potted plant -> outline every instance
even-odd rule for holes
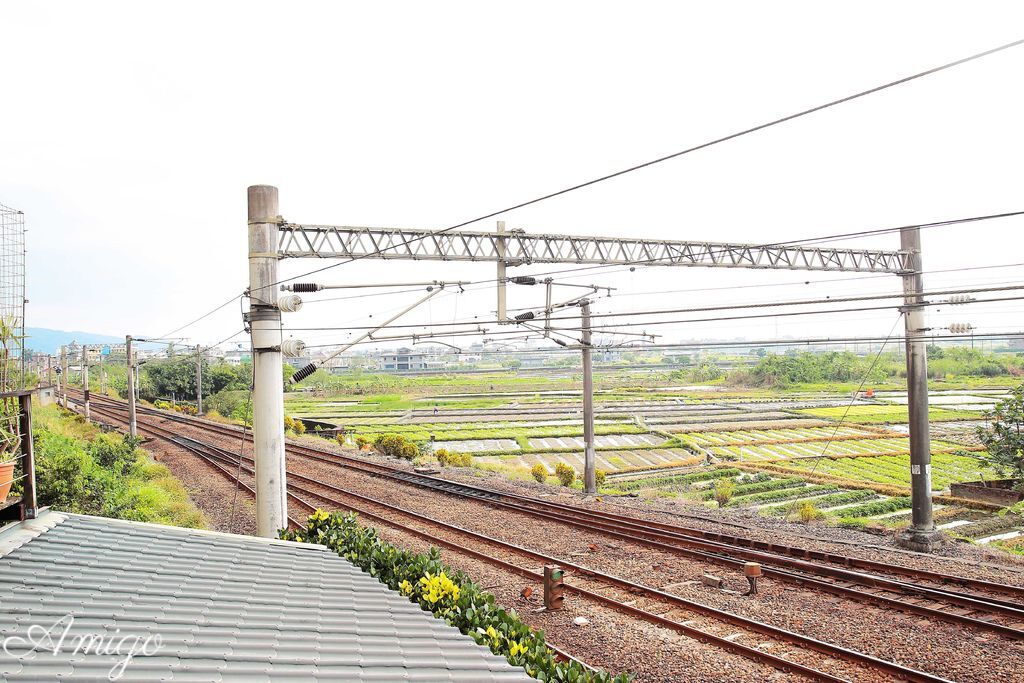
[[[14,481],[14,472],[16,460],[13,458],[0,461],[0,505],[6,501]]]

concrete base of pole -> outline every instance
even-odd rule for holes
[[[898,546],[906,549],[924,553],[929,553],[938,549],[944,543],[944,537],[941,531],[935,530],[926,531],[910,527],[897,535],[896,540]]]

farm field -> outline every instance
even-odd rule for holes
[[[880,392],[870,399],[826,392],[708,391],[691,387],[655,387],[646,391],[633,387],[602,391],[595,396],[596,465],[605,478],[602,494],[673,500],[692,505],[718,507],[715,486],[733,489],[721,507],[797,521],[821,519],[840,525],[896,528],[909,523],[909,439],[907,435],[905,392]],[[467,454],[473,466],[515,479],[537,478],[548,485],[557,486],[556,466],[569,465],[578,477],[572,485],[577,488],[584,468],[581,406],[578,393],[548,382],[531,391],[521,389],[498,392],[449,391],[445,394],[348,396],[318,402],[306,396],[288,399],[288,413],[335,425],[342,441],[354,446],[356,438],[371,442],[385,434],[398,434],[421,445],[425,462],[440,449]],[[994,524],[991,510],[948,499],[951,483],[999,477],[984,461],[974,431],[981,422],[981,411],[1003,396],[1005,389],[934,392],[930,413],[935,427],[932,439],[932,480],[937,518],[951,534],[975,540],[1016,533],[1015,516]]]
[[[849,407],[825,407],[805,408],[797,411],[805,415],[831,419],[840,419],[845,414],[849,420],[859,423],[877,424],[906,423],[908,419],[907,405],[889,404],[880,403],[869,405],[856,405]],[[973,419],[981,418],[981,411],[948,407],[937,407],[929,405],[929,420],[933,422]]]

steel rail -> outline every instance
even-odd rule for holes
[[[805,561],[758,551],[740,549],[724,544],[661,532],[652,532],[639,525],[628,526],[603,523],[600,515],[575,507],[570,515],[544,512],[525,506],[486,498],[487,503],[501,506],[524,514],[591,531],[596,531],[624,540],[718,564],[741,568],[747,559],[769,565],[763,568],[763,573],[787,582],[806,586],[861,601],[992,631],[1013,639],[1024,640],[1024,631],[1016,627],[950,611],[943,601],[978,611],[1013,618],[1015,623],[1024,623],[1024,609],[1012,603],[942,590],[836,568],[824,567]],[[859,590],[854,587],[822,580],[808,574],[816,574],[851,582],[857,585],[903,594],[913,598],[925,598],[939,603],[939,607],[916,603],[882,594]],[[710,552],[681,547],[666,541],[704,548]],[[304,454],[308,457],[329,462],[330,458]],[[788,571],[770,565],[788,566],[798,571]],[[359,466],[354,467],[368,474],[377,474]],[[415,483],[403,477],[391,477],[407,483]],[[581,515],[590,519],[589,524],[578,520]]]
[[[735,535],[657,522],[645,519],[602,511],[598,519],[603,522],[610,520],[633,524],[694,538],[698,537],[736,547],[757,549],[807,560],[817,560],[850,567],[892,573],[942,584],[954,583],[1024,599],[1024,588],[1016,586],[873,561],[820,551],[755,540]],[[410,478],[425,481],[422,485],[460,495],[491,499],[498,497],[515,499],[529,504],[546,506],[575,515],[582,513],[597,516],[578,506],[554,504],[531,497],[496,491],[432,476],[410,473],[405,470],[304,445],[288,443],[290,450],[300,449],[316,455],[375,469],[385,476],[398,477],[411,484]],[[232,426],[154,409],[142,409],[163,418],[191,424],[207,429],[237,436],[241,430]],[[1001,602],[982,595],[966,595],[984,602],[997,603]],[[1006,607],[1020,609],[1020,604],[1005,602]],[[103,397],[117,405],[122,402]]]
[[[424,475],[414,475],[406,471],[304,446],[289,444],[291,450],[299,449],[307,452],[300,455],[334,463],[341,459],[354,463],[368,474],[379,474],[410,483],[461,495],[470,495],[475,498],[487,498],[489,502],[509,506],[527,514],[538,515],[538,511],[515,504],[493,500],[495,496],[513,499],[555,510],[555,516],[547,512],[545,518],[591,530],[595,528],[628,540],[637,540],[636,535],[641,534],[647,543],[709,561],[737,566],[741,561],[726,556],[680,548],[659,541],[670,540],[728,554],[736,554],[763,562],[788,566],[801,571],[810,572],[878,589],[908,594],[913,597],[955,603],[973,610],[996,612],[1023,621],[1024,614],[1019,605],[983,596],[967,595],[810,563],[755,551],[739,550],[734,546],[750,547],[746,544],[702,541],[679,531],[696,531],[702,535],[716,533],[688,529],[610,513],[595,514],[577,506],[557,505],[531,498],[492,491]],[[861,600],[996,631],[1008,637],[1021,638],[1024,634],[1019,629],[962,614],[859,590],[796,573],[770,567],[766,572],[788,581],[806,584]],[[160,417],[192,423],[214,431],[238,433],[234,428],[154,410]],[[852,558],[828,554],[831,562],[838,562],[850,566]],[[987,589],[993,586],[1012,589],[1017,587],[978,581]],[[771,550],[783,549],[794,551],[788,546],[767,544]],[[592,519],[590,524],[583,524],[576,519],[580,515]],[[629,526],[617,528],[607,523],[609,519]],[[939,575],[945,582],[954,577]],[[956,577],[970,583],[978,580]],[[660,530],[653,533],[648,527],[652,526]],[[558,517],[569,512],[574,517]],[[818,551],[802,551],[807,556]],[[891,565],[882,565],[887,570],[893,570]],[[932,573],[908,570],[913,573]]]
[[[848,681],[799,663],[737,643],[732,640],[635,607],[588,589],[567,584],[566,590],[652,622],[686,634],[702,642],[709,642],[758,662],[766,663],[786,673],[797,672],[816,680],[843,683]],[[694,603],[691,609],[705,612],[720,618],[725,615],[758,625],[764,628],[748,627],[761,633],[811,647],[811,641],[818,644],[814,649],[832,657],[838,652],[843,659],[854,659],[922,683],[941,682],[946,680],[867,655],[795,634]],[[539,582],[543,581],[542,574],[454,542],[402,524],[393,520],[300,486],[290,488],[321,499],[428,541]],[[644,589],[656,595],[659,591],[587,569],[513,545],[374,500],[289,471],[288,477],[299,479],[409,515],[448,529],[477,537],[482,541],[518,551],[544,561],[555,562],[564,567],[576,569],[580,574],[593,576],[636,589]],[[139,421],[139,428],[197,455],[222,472],[230,472],[215,460],[221,460],[254,476],[254,467],[240,463],[238,455],[216,446],[176,435],[168,430]],[[290,490],[287,497],[311,513],[318,507],[296,495]],[[94,412],[121,421],[125,419],[101,407]],[[229,477],[243,487],[255,498],[255,491],[230,473]],[[555,648],[550,648],[557,655],[573,659],[570,655]],[[789,638],[774,634],[773,630],[785,633]],[[663,594],[674,601],[683,599]],[[242,463],[254,461],[243,456]]]
[[[437,520],[425,515],[338,487],[289,470],[288,477],[403,515],[471,537],[480,542],[493,545],[529,556],[546,563],[555,563],[580,575],[607,582],[633,592],[640,592],[654,599],[669,602],[681,608],[704,614],[716,619],[822,653],[827,656],[855,662],[899,676],[909,681],[938,682],[945,679],[860,652],[727,612],[650,587],[579,565],[570,561],[544,554],[451,524]],[[766,662],[786,672],[797,671],[818,680],[833,681],[845,680],[782,657],[737,643],[733,640],[639,608],[581,586],[567,585],[566,589],[619,610],[725,648],[760,662]],[[363,516],[416,535],[448,548],[505,568],[538,581],[543,579],[542,575],[515,564],[469,548],[464,545],[407,526],[389,518],[302,486],[294,486],[290,488],[352,511]],[[253,460],[214,445],[174,436],[172,432],[146,425],[153,433],[162,432],[173,436],[164,438],[178,445],[186,441],[212,452],[206,458],[217,458],[254,476]],[[311,512],[317,507],[289,491],[289,497]]]

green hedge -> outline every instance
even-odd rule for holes
[[[442,563],[438,549],[433,547],[426,555],[400,549],[380,539],[375,529],[359,526],[354,515],[319,511],[310,516],[304,529],[298,531],[282,530],[279,536],[286,540],[324,544],[393,590],[401,592],[414,602],[495,653],[506,657],[510,664],[523,667],[529,675],[539,680],[572,683],[628,683],[630,675],[623,673],[616,676],[606,672],[588,670],[576,662],[557,663],[553,653],[545,644],[543,632],[534,630],[522,621],[513,610],[507,611],[497,605],[494,596],[485,592],[464,574]]]

